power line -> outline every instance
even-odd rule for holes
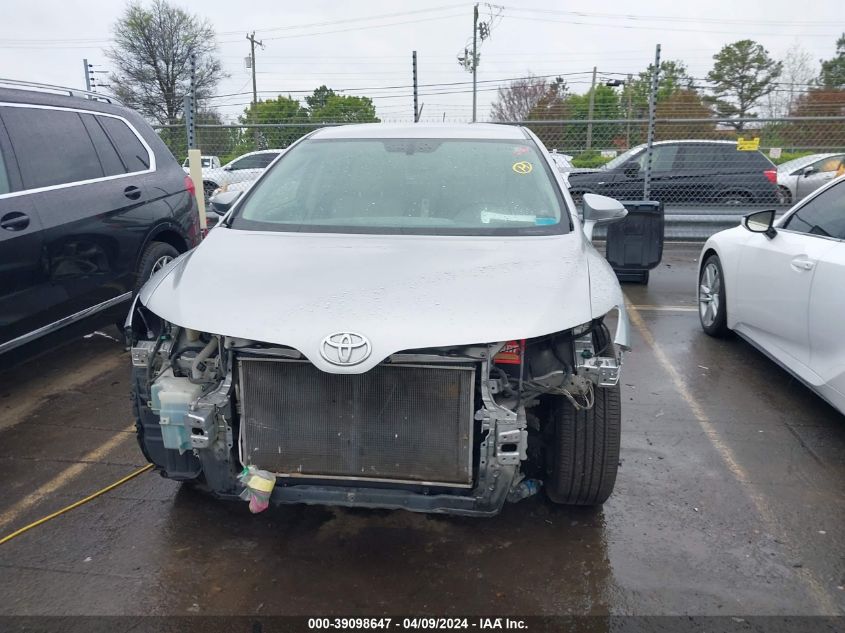
[[[672,22],[731,24],[748,25],[748,20],[734,19],[720,17],[716,18],[680,16],[626,14],[614,14],[578,11],[568,11],[521,7],[504,6],[503,8],[509,11],[573,16],[577,17],[615,19],[636,21],[645,20]],[[768,26],[824,26],[829,27],[831,23],[836,23],[838,19],[832,18],[812,21],[788,20],[775,20],[755,18],[755,24],[764,24]]]
[[[543,79],[572,76],[585,75],[590,74],[591,71],[578,71],[580,72],[560,73],[556,73],[545,75],[532,75],[516,77],[493,79],[478,81],[479,84],[496,83],[503,83],[526,79]],[[409,89],[413,87],[412,84],[401,84],[403,85],[383,86],[374,86],[354,88],[337,88],[334,92],[356,92],[386,90]],[[288,93],[292,94],[303,93],[311,94],[314,88],[304,89],[262,90],[257,92],[263,94],[268,93],[277,94]],[[419,88],[428,87],[442,87],[467,85],[472,84],[472,81],[464,81],[460,82],[442,82],[426,84],[419,84]],[[233,96],[240,96],[247,93],[239,92],[241,93],[231,93],[207,97],[210,99]]]
[[[592,22],[585,22],[573,20],[558,20],[547,18],[509,15],[509,19],[532,21],[538,21],[546,23],[550,22],[563,24],[607,28],[618,28],[636,30],[653,30],[665,32],[667,28],[654,26],[654,27],[634,25],[600,23]],[[754,32],[753,36],[794,37],[818,37],[833,38],[837,37],[838,33],[774,33]],[[705,33],[738,35],[747,37],[750,35],[748,31],[730,31],[698,29],[700,28],[690,29],[672,27],[672,32],[682,32]]]

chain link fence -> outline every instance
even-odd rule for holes
[[[586,192],[600,193],[621,199],[642,200],[646,174],[650,171],[650,198],[666,203],[668,220],[672,213],[688,216],[704,227],[714,215],[733,220],[745,207],[787,207],[845,171],[845,117],[824,117],[760,118],[725,121],[708,118],[656,118],[654,130],[654,144],[650,153],[645,147],[648,131],[648,119],[540,120],[506,122],[525,126],[532,130],[553,154],[558,169],[567,173],[571,191],[576,198]],[[246,188],[276,155],[302,136],[319,127],[347,122],[309,123],[287,122],[249,125],[196,125],[195,137],[205,159],[203,174],[207,196],[220,187]],[[158,132],[181,162],[187,155],[187,137],[184,125],[158,126]]]

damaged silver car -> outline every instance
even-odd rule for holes
[[[244,469],[261,469],[275,478],[269,502],[389,508],[469,515],[491,515],[540,489],[555,503],[589,505],[604,503],[615,485],[620,439],[619,371],[629,339],[623,296],[611,267],[590,243],[594,224],[624,218],[626,211],[618,201],[590,194],[584,196],[583,221],[542,143],[526,128],[485,124],[392,126],[376,124],[319,129],[294,144],[248,191],[222,194],[215,203],[226,215],[201,244],[154,275],[138,295],[125,325],[132,351],[134,406],[141,449],[163,476],[190,483],[224,497],[240,495]]]

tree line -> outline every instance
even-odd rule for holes
[[[797,145],[823,135],[827,145],[845,145],[845,125],[823,131],[811,122],[783,124],[746,122],[763,114],[772,117],[845,116],[845,33],[837,40],[834,56],[822,61],[816,73],[808,54],[796,45],[783,60],[774,60],[760,43],[747,39],[727,44],[713,56],[713,66],[704,79],[693,78],[682,60],[661,61],[656,96],[656,138],[733,138],[753,128],[755,134],[765,127],[766,134],[778,143]],[[178,157],[184,155],[183,96],[189,92],[192,57],[195,61],[195,94],[202,107],[196,118],[199,125],[222,125],[222,119],[213,106],[217,86],[226,76],[217,54],[214,29],[206,19],[189,13],[165,0],[153,0],[146,5],[137,0],[130,3],[114,26],[114,46],[106,53],[115,68],[109,80],[115,96],[153,122],[169,127],[160,132]],[[500,88],[490,111],[493,121],[528,121],[547,146],[579,151],[592,147],[625,149],[644,140],[653,66],[636,74],[599,82],[584,94],[575,93],[562,77],[551,80],[530,75]],[[369,97],[341,95],[323,85],[302,101],[294,97],[280,95],[249,104],[238,118],[239,128],[198,128],[199,141],[224,158],[253,149],[285,147],[315,126],[323,123],[380,121]],[[592,110],[593,125],[541,123],[545,121],[587,121]],[[704,119],[693,123],[671,123],[672,119]],[[285,127],[265,128],[261,124],[285,124]]]

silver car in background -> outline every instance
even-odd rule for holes
[[[797,158],[778,165],[777,170],[777,181],[782,204],[793,204],[834,179],[839,173],[845,161],[845,154],[839,153],[828,153],[824,154],[814,154]]]
[[[623,218],[627,210],[614,199],[586,194],[583,223],[543,144],[526,128],[485,124],[392,126],[377,124],[332,127],[315,131],[292,146],[245,192],[219,193],[214,204],[229,211],[201,245],[154,276],[142,289],[127,320],[126,332],[132,349],[134,402],[139,441],[146,457],[167,477],[191,482],[226,498],[244,492],[238,474],[255,468],[268,475],[270,502],[376,507],[488,516],[542,488],[557,503],[591,505],[603,503],[613,490],[619,459],[621,412],[619,381],[622,351],[630,345],[624,298],[610,265],[590,244],[594,224]]]

